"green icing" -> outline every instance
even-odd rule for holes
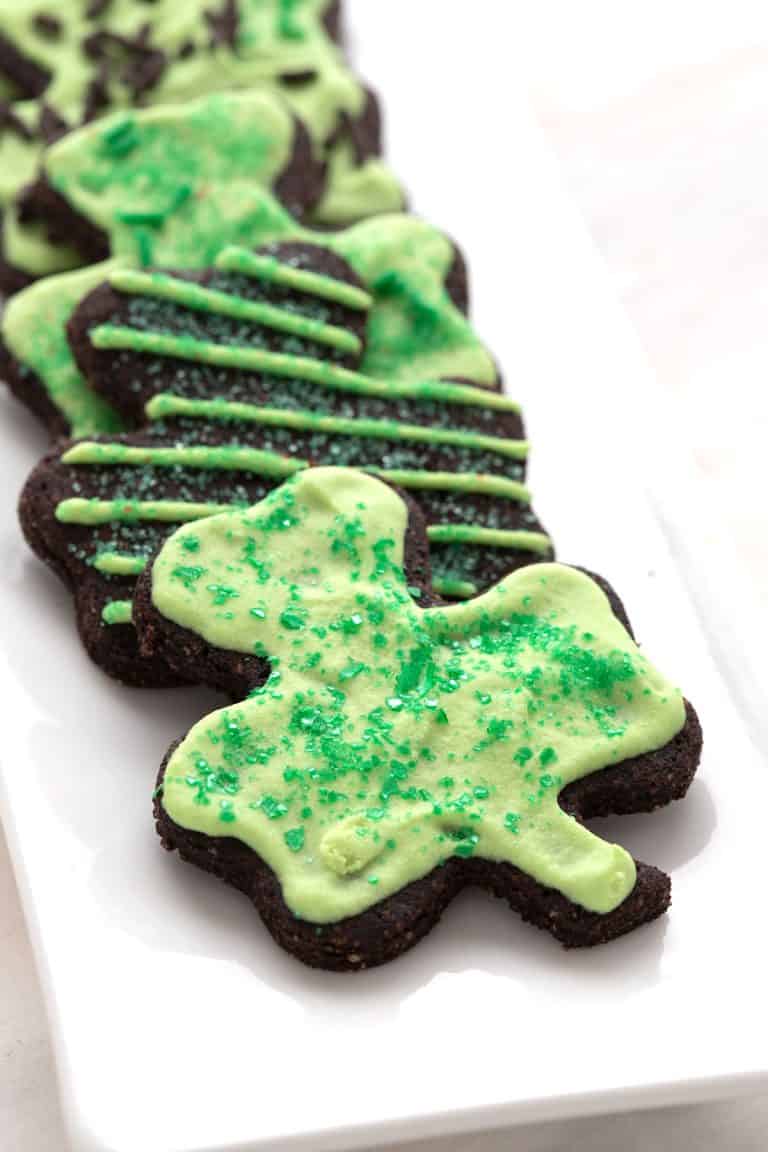
[[[334,325],[330,325],[260,301],[250,301],[228,293],[209,289],[200,285],[160,273],[144,273],[122,268],[110,275],[110,284],[119,292],[169,301],[194,311],[225,316],[258,324],[276,331],[319,343],[346,353],[356,354],[361,350],[361,341],[354,333]]]
[[[683,698],[646,660],[614,615],[601,588],[581,572],[549,563],[520,570],[483,596],[464,604],[422,610],[408,592],[402,566],[407,511],[399,496],[373,478],[351,470],[323,468],[300,473],[253,508],[195,524],[195,570],[189,573],[186,527],[167,540],[153,566],[152,599],[161,614],[222,650],[269,656],[273,675],[245,701],[209,715],[191,730],[168,761],[161,802],[176,824],[208,835],[234,837],[254,849],[275,872],[293,914],[320,925],[355,915],[424,875],[452,855],[507,861],[592,912],[607,913],[624,901],[636,882],[633,860],[623,849],[600,839],[559,809],[557,795],[570,782],[666,744],[684,725]]]
[[[241,3],[236,52],[220,48],[212,55],[200,51],[184,60],[176,61],[153,93],[153,103],[187,100],[201,93],[216,90],[261,89],[280,96],[308,129],[319,158],[327,153],[326,143],[338,126],[340,116],[358,117],[363,110],[366,96],[360,81],[350,72],[338,47],[329,40],[321,24],[318,5],[303,4],[296,10],[304,31],[301,37],[286,37],[280,18],[280,0]],[[193,8],[197,8],[195,39],[200,49],[204,47],[207,29],[203,13],[210,8],[210,0],[193,0]],[[306,77],[306,82],[293,84],[281,81],[283,76]],[[166,0],[172,6],[176,0]]]
[[[412,382],[377,380],[325,360],[270,351],[263,348],[221,344],[194,338],[107,324],[92,328],[89,334],[92,345],[101,350],[128,350],[155,356],[175,358],[212,365],[304,380],[340,390],[390,399],[398,396],[437,400],[505,411],[519,411],[518,404],[501,394],[467,386],[438,381]]]
[[[23,269],[31,275],[38,276],[68,271],[79,266],[82,260],[76,251],[64,245],[51,246],[46,238],[45,229],[42,225],[20,224],[15,208],[11,206],[3,215],[2,224],[2,252],[5,260],[15,268]]]
[[[313,412],[287,409],[277,409],[221,399],[199,400],[161,393],[150,400],[145,408],[150,421],[170,416],[182,416],[214,420],[251,422],[256,424],[394,441],[406,441],[459,446],[478,451],[491,451],[512,459],[524,459],[529,451],[527,442],[500,438],[466,431],[407,424],[393,421],[322,415]]]
[[[435,592],[439,595],[449,599],[468,599],[476,595],[478,591],[477,586],[472,582],[459,579],[434,577],[432,583]]]
[[[550,554],[552,546],[549,537],[542,533],[519,530],[509,530],[493,529],[476,525],[460,524],[429,525],[428,532],[430,542],[441,543],[459,543],[476,544],[492,547],[521,549]]]
[[[292,266],[272,256],[252,252],[246,249],[230,248],[223,252],[217,260],[217,265],[220,269],[240,273],[261,281],[312,295],[324,300],[356,310],[369,310],[373,302],[370,294],[354,285],[317,272]]]
[[[0,127],[0,206],[7,208],[21,189],[35,178],[37,172],[39,145],[7,127]],[[19,101],[12,104],[14,113],[26,127],[30,135],[34,133],[37,113],[35,101]]]
[[[242,227],[253,247],[279,241],[301,240],[330,248],[346,259],[358,274],[373,300],[368,322],[366,350],[361,365],[361,374],[389,382],[390,394],[403,385],[419,384],[421,395],[448,400],[449,392],[460,403],[461,386],[420,384],[443,377],[462,376],[484,385],[493,383],[496,377],[493,361],[465,317],[454,306],[444,286],[454,253],[450,242],[430,225],[409,216],[393,216],[367,221],[337,234],[318,234],[300,227],[266,191],[253,187],[246,219],[233,221],[234,240]],[[61,275],[33,285],[15,297],[3,317],[2,332],[7,345],[22,364],[34,370],[53,401],[69,421],[74,434],[83,435],[114,430],[116,420],[103,403],[95,400],[75,365],[66,337],[65,325],[81,299],[116,268],[115,263]],[[489,390],[476,400],[478,388],[465,390],[467,404],[483,400],[488,407],[517,408],[507,397]],[[167,252],[169,264],[182,264],[184,251],[197,265],[199,253],[189,253],[188,239],[181,235],[177,256]],[[243,258],[225,249],[216,264],[224,268]],[[170,248],[172,228],[164,227],[164,247]],[[221,234],[222,220],[214,226],[215,235]],[[100,411],[108,414],[100,424]]]
[[[107,603],[102,610],[102,622],[107,625],[131,624],[132,620],[132,601],[128,600],[118,600]]]
[[[117,114],[67,135],[46,152],[44,168],[51,184],[80,213],[110,234],[113,254],[143,264],[181,258],[187,266],[205,265],[230,237],[231,205],[246,203],[253,184],[271,186],[287,164],[293,147],[294,123],[285,105],[264,92],[212,94],[183,105],[165,105],[128,114]],[[164,233],[173,234],[169,252]]]
[[[126,466],[241,471],[277,478],[285,478],[308,466],[308,462],[297,458],[288,458],[262,450],[232,445],[211,446],[201,445],[181,445],[155,446],[83,441],[68,449],[61,457],[62,463],[69,465]],[[366,468],[371,472],[403,488],[421,490],[440,490],[493,495],[526,503],[530,501],[530,491],[524,484],[501,477],[472,473],[431,472],[424,470],[409,470]]]
[[[103,264],[39,281],[15,296],[8,302],[2,318],[2,335],[9,352],[21,363],[23,370],[34,372],[54,405],[65,417],[74,435],[103,432],[110,433],[122,430],[122,422],[110,406],[88,388],[76,365],[66,335],[66,325],[79,301],[105,279],[112,265]]]
[[[93,567],[104,574],[128,576],[140,574],[146,566],[146,558],[142,557],[105,551],[100,553],[93,559]],[[104,622],[109,623],[113,621],[106,620],[103,615]]]
[[[98,442],[80,442],[69,449],[61,456],[62,463],[70,465],[124,465],[141,467],[145,466],[174,468],[183,467],[210,470],[245,471],[272,478],[285,478],[307,465],[305,461],[251,448],[227,445],[221,446],[192,445],[186,446],[139,446]]]
[[[531,498],[530,490],[522,483],[499,476],[471,473],[432,472],[417,470],[384,469],[366,468],[396,485],[407,489],[449,491],[491,495],[529,504]]]
[[[61,501],[56,507],[55,516],[60,523],[94,526],[112,522],[132,523],[144,520],[171,523],[194,521],[226,511],[231,511],[235,505],[171,500],[102,500],[95,498],[72,497]]]
[[[311,220],[316,226],[337,228],[361,218],[403,211],[405,204],[402,187],[392,172],[380,159],[372,158],[361,164],[356,164],[349,144],[340,144],[332,153],[329,160],[328,181],[323,197],[311,214]]]

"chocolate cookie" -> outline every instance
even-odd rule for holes
[[[684,795],[698,765],[702,735],[693,709],[643,656],[625,626],[623,609],[608,587],[583,572],[548,563],[520,569],[480,598],[453,607],[431,602],[426,590],[425,528],[414,508],[381,481],[348,469],[322,468],[299,473],[255,507],[184,526],[165,542],[139,583],[133,613],[145,648],[187,675],[246,698],[201,720],[166,756],[155,792],[156,827],[165,847],[245,892],[279,945],[307,964],[343,972],[391,961],[430,931],[451,899],[465,886],[482,886],[569,947],[606,942],[664,913],[670,902],[670,878],[586,830],[583,819],[612,812],[648,811]]]
[[[59,446],[36,467],[21,496],[20,517],[29,544],[77,591],[80,629],[89,651],[104,669],[133,684],[165,683],[169,678],[155,658],[148,667],[131,639],[131,586],[154,550],[179,522],[209,516],[223,507],[254,504],[277,483],[312,463],[346,463],[367,468],[416,494],[427,517],[437,587],[445,597],[466,598],[517,567],[551,555],[551,544],[533,513],[524,480],[526,448],[518,405],[498,392],[455,382],[400,379],[395,365],[410,359],[411,341],[401,324],[393,325],[393,295],[380,304],[344,260],[331,249],[288,242],[256,253],[243,249],[226,249],[214,270],[184,276],[119,269],[83,301],[68,327],[77,362],[97,394],[117,406],[123,418],[141,427],[138,432]],[[382,380],[358,370],[374,353],[391,366],[392,375]],[[121,636],[116,662],[112,658],[110,635]],[[451,301],[442,304],[454,324],[459,315]],[[479,343],[474,350],[479,365],[483,355]]]

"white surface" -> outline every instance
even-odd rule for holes
[[[555,459],[564,430],[578,427],[588,413],[583,403],[588,382],[610,382],[619,398],[615,419],[632,417],[626,408],[634,386],[654,395],[621,315],[615,309],[601,269],[563,199],[549,160],[528,119],[522,111],[507,117],[503,135],[515,142],[514,155],[498,157],[494,182],[482,180],[483,220],[469,218],[480,193],[471,200],[464,185],[453,178],[456,140],[447,129],[433,156],[423,156],[413,110],[394,86],[404,84],[412,58],[401,49],[396,62],[385,60],[384,16],[366,13],[366,38],[361,42],[361,69],[377,77],[388,93],[394,156],[401,169],[411,174],[419,205],[431,217],[450,225],[472,256],[477,314],[515,390],[526,401],[536,447],[537,502],[557,532],[565,555],[596,565],[609,573],[626,596],[642,637],[663,664],[676,672],[708,720],[719,716],[728,746],[718,749],[717,732],[710,725],[706,777],[685,807],[650,819],[615,822],[615,835],[647,858],[675,869],[677,906],[665,929],[656,928],[602,952],[597,977],[579,960],[567,978],[577,1026],[585,988],[607,1017],[605,1033],[619,1043],[630,1031],[641,1038],[651,1024],[632,1017],[668,996],[676,980],[679,981],[684,950],[691,947],[693,960],[686,982],[690,987],[665,1008],[665,1046],[659,1055],[659,1072],[674,1064],[689,1015],[702,1069],[707,1062],[709,1044],[728,1060],[747,1056],[737,1020],[722,1022],[705,979],[710,940],[701,940],[702,909],[724,882],[728,862],[717,857],[731,821],[745,841],[737,795],[724,790],[723,765],[739,763],[742,771],[747,755],[739,746],[739,730],[728,731],[728,706],[714,699],[697,630],[668,615],[669,607],[652,590],[660,584],[648,578],[614,527],[633,517],[624,503],[614,516],[602,484],[588,492],[590,478],[575,467],[570,495],[581,521],[608,527],[606,539],[599,545],[568,524],[555,476],[561,474],[562,456]],[[114,741],[126,740],[125,756],[137,758],[109,778],[112,791],[100,797],[114,812],[109,827],[91,829],[69,786],[72,716],[83,717],[83,699],[76,683],[57,685],[71,676],[71,639],[67,635],[65,597],[18,551],[21,575],[42,622],[48,613],[57,619],[42,664],[48,676],[42,688],[27,633],[18,626],[12,652],[28,688],[36,684],[33,706],[41,711],[33,745],[35,779],[22,781],[24,787],[60,780],[55,797],[60,821],[63,815],[72,829],[69,849],[74,863],[83,861],[98,917],[106,917],[105,938],[128,932],[134,955],[144,962],[156,952],[166,971],[179,940],[168,940],[170,923],[160,935],[139,895],[141,877],[134,877],[134,897],[116,904],[104,895],[114,893],[115,872],[127,863],[136,865],[139,846],[131,844],[131,819],[146,820],[145,794],[136,779],[147,764],[156,764],[164,739],[157,705],[105,685],[80,664],[89,686],[89,703],[95,715],[104,701],[115,711]],[[559,954],[512,922],[502,909],[465,901],[434,939],[396,967],[362,978],[375,990],[342,993],[347,1013],[387,1013],[387,970],[409,994],[400,1010],[407,1024],[450,992],[450,1011],[437,1023],[436,1039],[463,1043],[468,1029],[460,988],[469,979],[486,999],[496,1032],[510,1046],[503,1068],[503,1087],[523,1088],[536,1068],[520,1068],[510,1039],[512,1024],[519,1029],[533,995],[549,1001],[559,993]],[[163,869],[165,879],[190,904],[187,929],[195,934],[207,912],[196,905],[202,901],[219,917],[218,955],[235,955],[242,966],[235,979],[246,979],[259,962],[253,934],[244,934],[242,902],[225,902],[217,885],[202,895],[198,876],[182,881],[179,869]],[[120,981],[107,964],[95,981],[87,966],[83,940],[71,940],[66,951],[75,955],[91,1001],[102,1014],[115,1001],[113,1013],[105,1022],[107,1032],[129,1015],[119,1001],[131,992],[136,970]],[[701,1146],[720,1147],[702,1134],[727,1136],[730,1147],[760,1147],[748,1143],[748,1120],[757,1131],[760,1112],[720,1108],[686,1114],[689,1135],[700,1133]],[[720,1002],[738,1008],[738,993],[758,977],[747,949],[738,947],[739,972],[722,991],[722,974],[734,966],[730,954],[723,957],[719,977]],[[577,1147],[591,1147],[592,1139],[634,1147],[620,1120],[568,1130]],[[516,273],[506,298],[499,292],[497,230],[490,223],[508,217],[512,226],[503,240],[516,259]],[[659,1145],[684,1114],[633,1122]],[[568,386],[583,390],[572,396],[572,410],[553,429],[552,389]],[[558,1127],[518,1133],[519,1147],[551,1147],[564,1132]],[[125,1147],[150,1147],[131,1140],[131,1133],[109,1096],[101,1106]],[[712,820],[711,793],[723,788],[716,804],[720,822],[703,857],[696,856]],[[408,1075],[404,1059],[389,1064],[385,1085]],[[20,439],[19,476],[33,455],[30,437]],[[92,765],[77,763],[94,789],[106,774]],[[477,100],[492,101],[491,83],[501,83],[486,75],[478,88]],[[131,1095],[145,1106],[135,1066],[128,1073]],[[634,480],[626,463],[610,472],[617,485]],[[137,717],[145,718],[147,755],[137,746]],[[100,838],[96,869],[84,861]],[[180,720],[164,719],[168,737],[179,730]],[[461,138],[461,155],[471,172],[467,140]],[[51,871],[48,861],[39,862],[50,889]],[[211,959],[199,956],[194,966],[210,969]],[[751,1033],[760,1034],[762,1022],[751,1016]],[[620,1050],[614,1061],[620,1076],[625,1067]],[[161,1076],[166,1076],[167,1059],[158,1052]],[[26,419],[10,417],[11,427],[28,426]],[[355,1030],[355,1040],[370,1042],[370,1034]],[[577,505],[578,484],[585,486],[583,505]],[[590,1035],[596,1032],[594,1015],[585,1024]],[[550,1055],[556,1066],[562,1037]],[[471,141],[482,160],[482,140]],[[58,685],[59,699],[51,707],[50,696]],[[140,849],[155,850],[147,835]],[[433,85],[443,91],[437,67]],[[132,1023],[127,1037],[142,1031]],[[746,846],[732,840],[735,854]],[[466,973],[474,965],[486,973]],[[58,919],[67,908],[51,910]],[[414,1079],[423,1085],[423,1068]]]

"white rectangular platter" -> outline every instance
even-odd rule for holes
[[[75,639],[68,595],[26,550],[15,524],[14,496],[44,443],[42,433],[5,395],[0,402],[2,774],[4,817],[50,1009],[65,1108],[75,1152],[250,1152],[285,1149],[332,1152],[578,1114],[699,1098],[762,1083],[768,1063],[765,1019],[763,886],[765,831],[762,767],[712,660],[679,570],[645,493],[667,441],[646,430],[649,415],[667,416],[608,287],[603,269],[568,201],[520,87],[515,86],[514,30],[487,20],[492,5],[395,0],[348,4],[360,70],[384,92],[394,164],[408,178],[417,210],[453,232],[469,255],[477,323],[500,359],[509,390],[523,401],[534,446],[533,483],[538,511],[558,541],[561,557],[608,575],[625,600],[639,637],[697,705],[705,726],[707,752],[687,802],[651,816],[603,822],[605,833],[674,875],[674,909],[669,917],[601,950],[569,954],[485,897],[465,893],[426,941],[399,962],[372,973],[343,977],[311,972],[278,951],[243,898],[162,852],[153,833],[149,796],[165,748],[214,702],[205,692],[144,693],[122,689],[91,667]]]

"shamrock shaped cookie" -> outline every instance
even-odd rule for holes
[[[649,809],[685,793],[698,761],[701,735],[692,709],[634,644],[617,605],[593,578],[573,569],[547,563],[520,570],[477,599],[455,606],[419,604],[409,592],[409,579],[423,570],[423,530],[404,500],[383,482],[351,469],[321,468],[299,473],[254,507],[182,527],[168,539],[141,580],[135,613],[144,644],[246,698],[201,720],[166,757],[156,795],[157,828],[167,848],[247,892],[278,942],[308,964],[350,970],[390,960],[427,933],[458,889],[480,883],[567,945],[598,944],[662,913],[669,903],[669,879],[586,829],[578,815]]]
[[[408,218],[389,218],[329,239],[329,244],[283,243],[255,252],[234,247],[223,251],[214,268],[195,275],[119,269],[84,299],[67,327],[71,348],[96,397],[113,402],[125,420],[140,426],[136,433],[57,446],[33,472],[21,497],[21,520],[30,545],[74,588],[81,634],[92,657],[111,674],[135,684],[167,683],[169,669],[139,653],[131,620],[132,586],[152,553],[177,524],[259,501],[276,483],[314,463],[343,463],[367,468],[416,494],[428,521],[436,590],[447,597],[466,598],[520,565],[551,555],[551,544],[531,509],[531,495],[524,482],[527,449],[518,404],[494,390],[448,381],[411,379],[418,367],[482,361],[485,354],[447,292],[461,297],[456,274],[438,280],[436,261],[410,266],[405,260],[395,284],[387,235],[400,231],[405,239],[418,235]],[[337,251],[347,251],[368,272],[365,283]],[[365,362],[387,366],[382,378],[361,371]],[[428,303],[434,340],[423,316]],[[447,262],[452,249],[433,246]],[[380,245],[374,245],[370,233],[380,231]]]

